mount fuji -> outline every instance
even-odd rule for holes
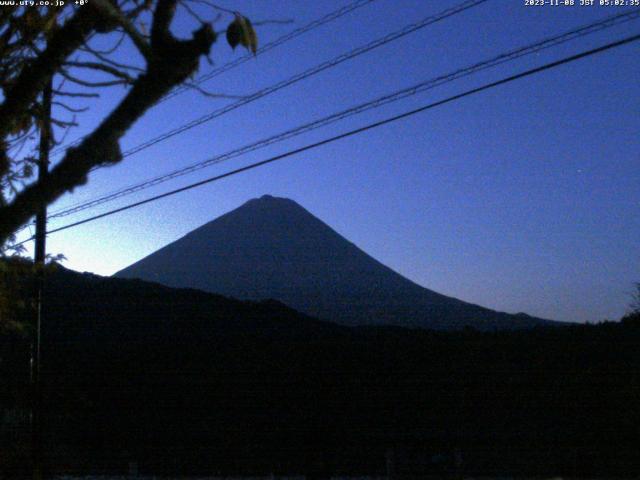
[[[561,323],[532,317],[523,313],[511,314],[495,311],[435,292],[412,282],[370,256],[292,200],[267,195],[247,202],[238,208],[194,230],[183,237],[116,273],[117,278],[135,278],[156,282],[172,287],[198,289],[244,300],[276,299],[297,310],[311,316],[348,326],[383,325],[442,330],[454,330],[470,326],[480,330],[521,329]]]

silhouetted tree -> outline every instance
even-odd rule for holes
[[[204,21],[185,0],[92,0],[79,7],[29,6],[4,6],[0,11],[0,87],[3,91],[0,106],[0,240],[0,248],[6,246],[16,231],[33,217],[41,204],[49,204],[86,182],[88,173],[98,165],[119,163],[122,159],[119,141],[131,126],[151,107],[175,87],[186,82],[197,69],[201,58],[208,55],[217,35],[210,23]],[[93,99],[99,95],[95,90],[118,86],[126,88],[126,94],[92,131],[65,152],[62,158],[55,164],[46,180],[32,181],[34,157],[19,154],[42,126],[42,94],[52,76],[55,80],[53,88],[55,106],[51,142],[56,143],[55,133],[64,133],[67,128],[76,124],[75,115],[84,111],[68,102]],[[250,22],[244,16],[206,1],[200,3],[212,10],[219,10],[233,19],[226,31],[229,45],[241,44],[255,52],[256,38]],[[181,7],[200,24],[188,39],[179,39],[170,31],[177,7]],[[140,58],[123,60],[114,56],[126,42],[134,46]],[[109,48],[97,47],[95,41],[106,39],[114,43]],[[60,118],[60,112],[65,112],[72,118]]]
[[[14,257],[0,261],[0,335],[9,331],[13,332],[25,330],[27,324],[23,321],[29,309],[29,300],[32,296],[27,294],[28,286],[29,288],[27,279],[33,267],[31,263],[19,257]]]
[[[640,282],[635,284],[635,291],[632,295],[632,300],[629,306],[630,310],[622,319],[622,321],[627,323],[631,322],[640,324]]]

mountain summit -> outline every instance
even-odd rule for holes
[[[292,200],[266,195],[247,202],[238,208],[208,223],[115,274],[119,277],[153,281],[172,287],[190,287],[246,300],[276,299],[308,315],[346,325],[390,325],[419,328],[442,329],[457,329],[470,326],[480,329],[515,329],[555,323],[521,314],[514,315],[498,312],[440,294],[415,284],[368,255]]]

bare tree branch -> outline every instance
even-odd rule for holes
[[[126,37],[127,36],[126,32],[122,31],[124,32],[120,32],[119,31],[120,35],[118,39],[110,49],[104,50],[98,50],[92,47],[89,47],[88,43],[90,39],[87,39],[83,48],[91,49],[93,54],[98,53],[102,55],[109,55],[115,52],[119,48]]]
[[[217,36],[209,25],[204,25],[194,33],[190,40],[177,40],[170,32],[169,27],[175,11],[176,0],[159,0],[154,15],[147,71],[136,79],[125,97],[97,128],[76,147],[68,148],[64,157],[50,172],[46,182],[36,182],[17,192],[11,203],[0,207],[0,245],[5,243],[14,232],[34,215],[39,205],[52,203],[62,195],[85,183],[92,168],[103,163],[118,163],[122,158],[118,141],[132,125],[152,106],[174,87],[184,82],[197,69],[200,56],[208,54]],[[89,31],[82,30],[73,43],[77,49]],[[65,57],[56,57],[60,67]]]
[[[59,29],[53,33],[48,43],[46,50],[23,69],[11,88],[5,92],[5,100],[0,106],[0,118],[7,119],[14,119],[27,109],[29,105],[35,101],[36,97],[43,88],[49,77],[53,75],[67,57],[82,44],[89,33],[102,23],[92,8],[83,8],[78,10],[76,14]],[[0,122],[0,137],[5,137],[14,127],[11,121]],[[106,28],[103,24],[100,28]]]
[[[63,91],[53,89],[53,93],[58,96],[62,96],[74,98],[98,98],[101,96],[97,93],[72,92]]]
[[[89,107],[78,108],[74,108],[67,105],[61,102],[56,101],[52,101],[52,105],[58,106],[72,113],[81,113],[85,112],[89,110]]]
[[[124,85],[128,84],[133,83],[133,78],[132,80],[129,76],[128,79],[97,82],[80,79],[71,74],[64,69],[60,69],[59,74],[71,82],[81,86],[98,88],[99,87],[107,87],[120,85]]]
[[[128,83],[133,83],[133,78],[125,72],[121,71],[114,67],[96,62],[66,61],[65,66],[95,70],[98,70],[109,74],[120,79],[124,80]]]
[[[121,26],[131,39],[145,59],[149,62],[152,53],[149,45],[147,41],[135,27],[129,18],[124,15],[121,11],[116,8],[107,0],[92,0],[92,4],[96,8],[105,16]]]
[[[195,90],[201,94],[210,98],[236,99],[243,99],[248,97],[245,95],[238,95],[226,94],[214,92],[210,92],[204,89],[195,83],[187,81],[183,85],[188,88]]]
[[[143,72],[144,69],[136,66],[123,64],[115,61],[109,58],[101,52],[93,49],[93,48],[88,46],[84,46],[78,50],[84,51],[94,56],[104,64],[110,65],[117,69],[128,70],[139,72]]]
[[[66,121],[57,119],[55,118],[51,118],[51,122],[55,125],[64,128],[66,128],[74,126],[78,126],[78,124],[75,120],[75,116],[74,119],[70,121]]]

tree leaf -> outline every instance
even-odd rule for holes
[[[257,52],[257,35],[249,19],[237,13],[236,12],[235,19],[229,25],[227,29],[226,35],[228,43],[234,49],[239,44],[250,50],[255,56]]]
[[[226,37],[229,44],[234,50],[239,43],[242,35],[242,30],[240,24],[235,20],[230,23],[227,29],[226,33]]]

